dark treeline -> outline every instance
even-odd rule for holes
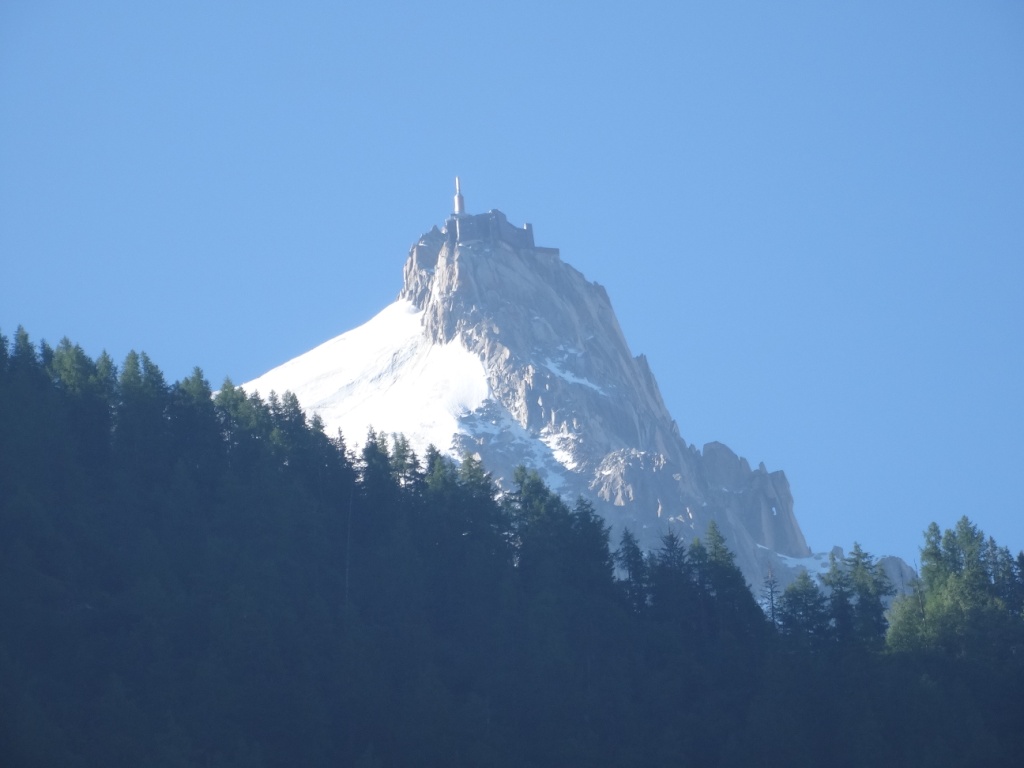
[[[606,524],[584,500],[568,507],[528,470],[518,472],[513,492],[501,496],[477,461],[454,463],[433,450],[418,458],[402,438],[371,434],[358,457],[303,414],[294,396],[250,397],[227,382],[215,397],[200,371],[172,385],[146,355],[131,353],[119,367],[105,354],[93,361],[71,342],[36,347],[21,329],[11,341],[0,337],[0,763],[6,766],[518,766],[1014,765],[1024,753],[1024,586],[1016,559],[964,519],[951,531],[929,528],[922,553],[922,579],[912,595],[884,609],[892,590],[871,556],[857,547],[818,584],[805,575],[784,590],[767,578],[760,605],[747,587],[716,527],[691,543],[666,534],[658,551],[643,554],[628,531],[612,549]]]

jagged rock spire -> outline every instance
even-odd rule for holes
[[[811,554],[793,512],[793,501],[785,474],[751,466],[723,445],[708,444],[702,453],[686,443],[668,411],[646,358],[631,353],[605,289],[562,261],[557,249],[534,246],[532,227],[516,228],[497,210],[475,215],[465,213],[460,180],[456,178],[454,213],[443,231],[434,226],[411,247],[399,301],[362,327],[341,336],[245,385],[248,392],[293,391],[305,408],[319,414],[331,432],[340,429],[356,441],[372,425],[385,434],[402,432],[421,456],[430,444],[454,457],[476,456],[501,488],[510,489],[518,466],[531,467],[565,499],[586,498],[611,526],[631,529],[644,549],[658,549],[663,534],[676,529],[687,539],[702,535],[712,520],[719,526],[749,583],[760,585],[766,560],[778,566]]]
[[[461,215],[465,213],[465,209],[463,196],[461,193],[460,184],[460,180],[458,176],[455,177],[455,185],[456,193],[454,199],[454,215]]]

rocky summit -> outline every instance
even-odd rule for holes
[[[684,440],[666,407],[645,357],[631,354],[605,289],[563,261],[557,249],[535,246],[532,226],[514,227],[499,210],[470,216],[458,192],[454,212],[441,229],[431,228],[410,250],[398,299],[370,321],[242,386],[249,392],[293,392],[306,411],[319,414],[330,434],[340,429],[350,447],[359,443],[371,428],[386,434],[403,433],[421,457],[429,443],[458,459],[467,454],[478,457],[500,487],[509,488],[516,466],[533,469],[571,504],[579,495],[591,501],[613,528],[613,547],[623,526],[632,529],[644,548],[658,548],[661,537],[672,530],[688,542],[716,520],[749,583],[758,588],[770,567],[783,583],[790,566],[801,565],[817,572],[828,564],[826,558],[812,556],[793,511],[793,499],[785,473],[750,464],[720,442],[698,449]]]

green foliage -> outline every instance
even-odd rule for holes
[[[625,594],[625,598],[633,612],[639,615],[643,613],[647,607],[649,586],[648,563],[638,543],[636,536],[628,529],[623,529],[619,547],[615,554],[615,561],[625,576],[620,583]]]
[[[759,603],[764,611],[769,623],[774,629],[778,629],[779,623],[778,608],[782,593],[782,588],[770,565],[762,583]]]
[[[842,646],[879,649],[884,641],[887,625],[885,600],[895,594],[895,590],[875,559],[861,548],[860,544],[855,542],[851,554],[841,559],[830,553],[830,569],[822,578],[822,582],[828,589],[828,607],[832,639]]]
[[[897,601],[890,611],[888,645],[899,651],[938,652],[950,657],[1019,664],[1018,657],[1024,650],[1024,618],[1021,611],[1021,596],[1024,592],[1024,579],[1019,565],[1006,548],[1001,548],[964,515],[953,528],[941,533],[937,524],[932,523],[926,531],[922,556],[921,579],[911,594]]]
[[[886,609],[886,600],[895,594],[896,590],[875,559],[855,542],[852,550],[845,560],[849,570],[854,599],[853,607],[854,635],[858,642],[865,646],[878,647],[883,643],[888,624],[885,617]]]
[[[787,587],[783,593],[777,612],[781,633],[805,648],[819,648],[825,641],[829,632],[828,602],[806,571],[801,571],[795,581]]]
[[[132,352],[119,370],[105,353],[94,361],[70,341],[35,346],[20,328],[11,341],[0,337],[0,617],[0,749],[5,765],[427,765],[500,766],[793,765],[829,758],[841,764],[1010,764],[1022,751],[1019,646],[1024,555],[1014,558],[963,520],[952,533],[930,532],[919,592],[892,607],[889,642],[907,651],[888,655],[877,648],[887,588],[873,559],[857,546],[829,572],[829,598],[805,574],[777,600],[778,634],[754,601],[717,526],[686,542],[673,530],[646,556],[629,530],[611,554],[608,527],[585,500],[569,506],[528,469],[518,470],[513,491],[502,495],[476,458],[454,462],[433,448],[418,458],[404,437],[371,433],[357,458],[305,414],[293,394],[250,395],[226,381],[215,396],[200,370],[170,386],[148,356]]]

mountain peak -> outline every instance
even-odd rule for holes
[[[556,248],[535,247],[531,225],[516,229],[499,210],[476,215],[453,215],[442,230],[432,229],[412,247],[404,269],[404,285],[399,297],[423,311],[424,332],[435,344],[457,341],[484,361],[493,393],[524,429],[558,435],[557,442],[578,444],[576,466],[587,466],[613,449],[666,450],[666,444],[679,438],[645,359],[632,357],[605,289],[562,261]],[[602,414],[600,419],[583,418],[583,412]]]
[[[477,455],[499,485],[509,485],[519,464],[537,470],[551,488],[572,499],[581,494],[615,527],[629,526],[645,547],[658,547],[663,534],[674,529],[686,539],[702,534],[710,520],[716,520],[749,581],[759,584],[770,557],[807,557],[810,552],[794,516],[788,483],[783,473],[755,470],[720,443],[705,446],[703,454],[683,440],[667,409],[646,358],[631,354],[605,289],[562,261],[558,249],[535,246],[532,226],[514,227],[500,210],[468,215],[458,179],[453,213],[440,228],[429,229],[410,249],[397,302],[370,321],[244,386],[251,391],[293,391],[305,409],[319,413],[329,429],[341,428],[349,442],[362,439],[371,425],[379,432],[403,432],[421,456],[428,442],[456,457]]]

